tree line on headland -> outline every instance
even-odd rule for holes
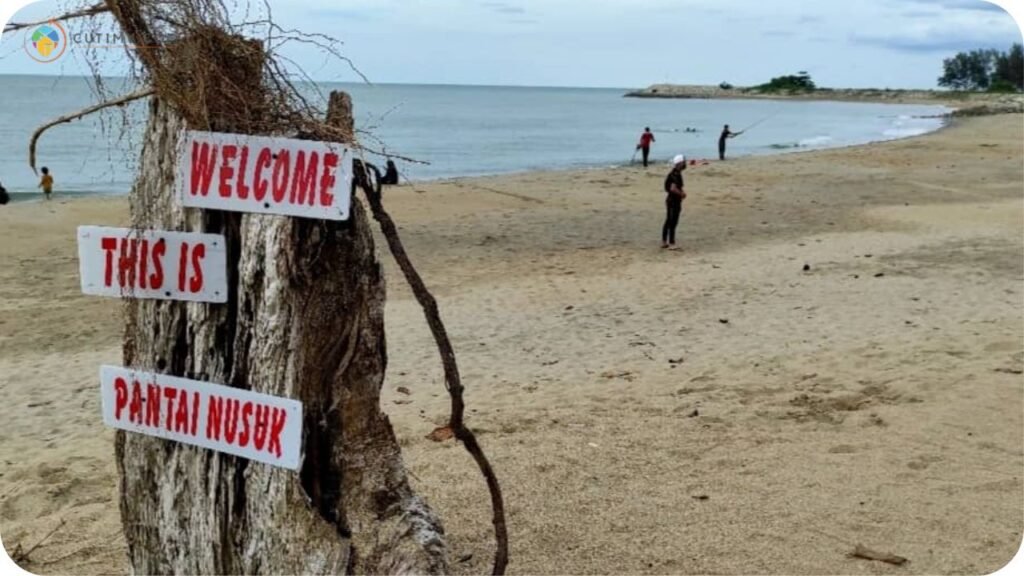
[[[959,53],[943,61],[944,73],[938,80],[938,85],[955,90],[967,90],[1012,93],[1024,91],[1024,47],[1019,43],[1015,43],[1007,53],[992,49],[980,49]]]
[[[1024,91],[1024,46],[1016,42],[1007,52],[991,49],[978,49],[959,53],[943,60],[943,75],[938,78],[938,86],[958,91],[983,91],[1001,93],[1016,93]],[[805,93],[828,89],[818,88],[807,72],[802,71],[794,75],[786,75],[772,78],[769,82],[750,88],[754,91],[764,93],[786,92],[791,93]],[[719,88],[732,89],[731,85],[724,83]]]

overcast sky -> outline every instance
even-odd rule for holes
[[[994,3],[977,0],[667,0],[270,0],[274,18],[284,27],[329,34],[345,41],[344,51],[373,82],[635,87],[661,82],[711,84],[727,81],[739,85],[757,84],[781,74],[807,70],[820,85],[838,87],[932,88],[941,72],[941,60],[960,50],[987,47],[1006,49],[1022,36],[1012,17]],[[0,44],[0,73],[75,74],[86,72],[75,44],[56,64],[36,64],[22,50],[23,32],[6,36]],[[356,76],[343,65],[306,46],[298,45],[284,51],[318,80],[357,80]],[[13,20],[33,20],[61,13],[70,3],[47,0],[22,8]],[[124,70],[123,59],[113,48],[105,70],[116,73]],[[74,33],[74,20],[66,25]]]

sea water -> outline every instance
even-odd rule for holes
[[[360,141],[372,149],[417,159],[428,164],[397,161],[403,176],[416,181],[537,170],[617,166],[631,162],[640,133],[648,125],[656,135],[651,161],[663,166],[677,153],[696,159],[717,159],[717,140],[725,123],[735,132],[751,127],[745,134],[728,142],[729,158],[852,145],[924,134],[942,126],[943,107],[860,103],[748,100],[645,99],[622,98],[627,89],[604,89],[384,84],[326,84],[303,88],[310,97],[338,89],[351,93]],[[147,111],[145,104],[138,103],[49,129],[38,142],[37,165],[51,168],[57,194],[123,194],[129,191],[141,149],[141,136]],[[79,77],[0,76],[0,181],[18,199],[37,196],[38,177],[28,167],[28,143],[34,129],[45,122],[97,102],[97,96],[88,79]],[[131,90],[112,78],[105,83],[114,92]],[[383,168],[384,159],[367,153],[368,159]]]

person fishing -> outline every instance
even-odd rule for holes
[[[725,124],[718,143],[719,154],[720,160],[725,161],[726,145],[726,140],[740,135],[744,132],[742,131],[735,133],[731,132],[728,124]]]
[[[648,168],[649,160],[649,156],[651,145],[655,140],[655,138],[649,127],[645,127],[644,131],[641,136],[639,143],[636,148],[642,151],[643,166]]]
[[[686,158],[682,155],[676,155],[673,160],[673,168],[667,176],[664,183],[664,189],[667,194],[666,199],[666,218],[662,232],[662,249],[676,250],[676,242],[675,233],[681,215],[682,203],[686,196],[682,173],[686,168]]]

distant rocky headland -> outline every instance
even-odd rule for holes
[[[645,98],[717,99],[760,99],[815,100],[892,103],[897,104],[929,104],[949,106],[956,109],[953,116],[961,116],[1024,112],[1024,95],[1014,94],[926,90],[866,89],[843,89],[817,88],[813,90],[789,91],[769,91],[751,87],[732,87],[665,84],[655,84],[646,88],[625,93],[624,97]]]

